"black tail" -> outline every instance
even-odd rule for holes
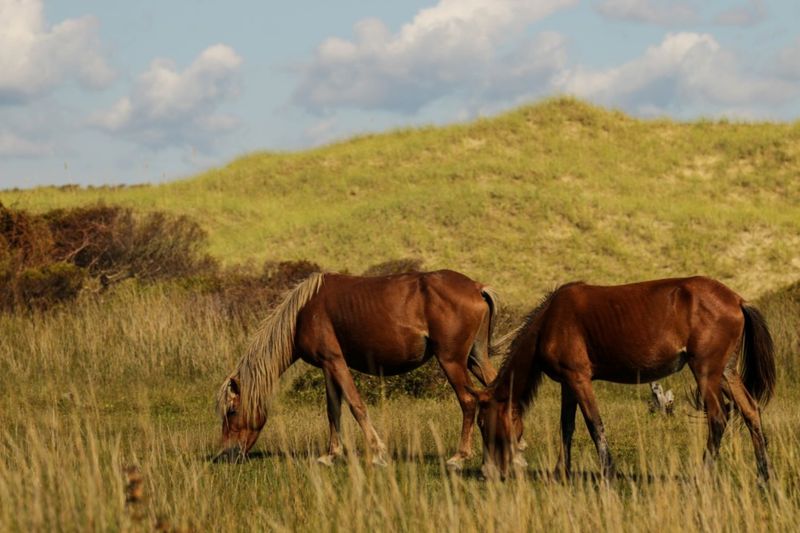
[[[481,290],[481,294],[488,306],[489,310],[489,321],[487,343],[489,355],[494,355],[496,354],[494,345],[492,343],[492,339],[498,311],[498,295],[491,287],[485,286]]]
[[[762,406],[767,404],[773,395],[776,382],[776,370],[773,341],[764,318],[757,308],[747,305],[742,305],[742,311],[745,319],[744,336],[742,346],[742,380],[747,390],[756,400]]]

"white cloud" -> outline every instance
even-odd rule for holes
[[[763,0],[748,0],[745,4],[725,10],[716,17],[715,22],[722,25],[746,27],[753,26],[757,24],[766,18],[766,7]]]
[[[241,57],[228,45],[218,44],[205,49],[184,71],[179,71],[173,61],[165,59],[155,59],[146,71],[139,76],[130,95],[122,98],[106,111],[94,114],[90,119],[91,123],[108,132],[120,134],[138,143],[157,148],[168,145],[191,145],[206,147],[214,135],[233,129],[238,126],[238,120],[234,117],[216,112],[218,107],[239,94]]]
[[[7,157],[18,157],[22,158],[37,157],[51,155],[53,150],[52,146],[47,143],[43,143],[24,138],[11,131],[0,131],[0,155]]]
[[[800,38],[796,38],[791,44],[780,51],[776,58],[774,70],[777,75],[787,80],[800,81]]]
[[[440,0],[436,6],[421,10],[412,21],[393,34],[379,19],[365,19],[354,25],[355,39],[351,41],[338,38],[327,39],[318,47],[313,61],[302,70],[302,79],[292,97],[295,103],[313,112],[322,112],[332,108],[345,107],[413,112],[436,99],[454,92],[472,93],[471,97],[478,97],[498,72],[496,63],[505,61],[505,76],[517,69],[521,76],[537,75],[547,82],[551,60],[533,47],[503,55],[499,50],[516,49],[524,38],[524,31],[533,23],[560,9],[576,4],[578,0]],[[522,62],[508,64],[516,58]]]
[[[664,25],[693,22],[697,19],[697,13],[694,7],[688,3],[663,0],[604,0],[594,6],[596,11],[609,18]]]
[[[51,27],[45,22],[42,0],[0,0],[0,67],[0,104],[20,103],[45,93],[68,80],[75,80],[85,87],[102,88],[112,81],[114,74],[104,58],[97,34],[98,20],[90,16],[65,20]]]
[[[638,113],[664,113],[683,115],[699,110],[704,114],[714,114],[732,109],[744,112],[754,108],[766,111],[771,106],[784,104],[798,97],[798,87],[781,79],[754,72],[743,72],[735,54],[726,50],[709,34],[677,33],[667,35],[659,45],[648,48],[642,56],[620,66],[602,70],[578,67],[565,74],[562,90],[607,105],[617,105]]]

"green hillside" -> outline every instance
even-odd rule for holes
[[[569,99],[556,99],[464,125],[412,129],[361,137],[317,149],[294,153],[255,153],[192,178],[159,186],[87,189],[52,188],[0,192],[0,200],[7,205],[36,211],[103,201],[147,210],[156,209],[190,215],[209,231],[211,252],[226,263],[270,259],[309,259],[330,269],[360,272],[369,265],[399,257],[420,257],[428,268],[451,267],[496,285],[511,303],[526,304],[557,283],[573,279],[604,283],[700,273],[720,278],[750,299],[797,279],[800,275],[800,124],[645,121]]]

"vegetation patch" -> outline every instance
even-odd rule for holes
[[[43,308],[74,299],[85,286],[88,279],[93,278],[100,289],[124,279],[135,278],[144,281],[171,279],[216,271],[216,261],[206,254],[206,234],[197,224],[184,217],[155,212],[138,215],[129,208],[101,205],[54,210],[39,214],[9,208],[0,204],[0,298],[2,310],[21,308]]]

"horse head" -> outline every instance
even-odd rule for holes
[[[504,480],[507,475],[510,467],[514,462],[517,449],[516,443],[521,436],[522,430],[521,419],[508,398],[496,397],[492,389],[479,390],[469,389],[470,393],[474,396],[478,403],[477,423],[481,433],[483,442],[483,464],[481,470],[486,477],[499,477]]]
[[[266,415],[258,409],[246,409],[242,401],[240,385],[238,380],[235,376],[228,379],[218,400],[218,411],[222,421],[222,433],[220,450],[213,458],[213,462],[224,461],[234,462],[243,459],[255,443],[266,422]]]

